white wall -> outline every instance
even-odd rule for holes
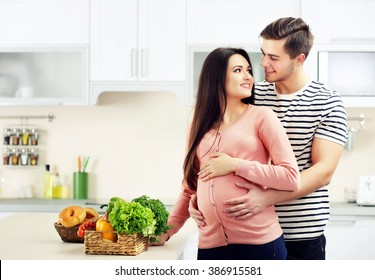
[[[107,199],[112,196],[133,197],[143,194],[167,200],[174,199],[180,189],[182,164],[185,147],[185,135],[191,108],[180,105],[173,93],[105,93],[100,96],[97,106],[2,107],[0,115],[42,115],[52,112],[56,118],[51,122],[44,120],[29,120],[29,123],[37,124],[46,132],[41,134],[40,150],[44,150],[40,157],[40,167],[36,169],[32,167],[25,168],[21,167],[2,166],[5,182],[2,188],[1,197],[17,197],[19,188],[25,185],[33,185],[35,196],[41,196],[44,165],[46,163],[56,166],[61,175],[62,179],[72,185],[72,174],[77,168],[77,155],[91,156],[87,169],[90,177],[89,198]],[[0,128],[5,127],[9,124],[20,123],[20,120],[1,120]]]
[[[0,107],[1,111],[0,115],[46,115],[49,111],[57,117],[51,122],[44,120],[30,120],[29,123],[39,125],[44,131],[41,136],[40,148],[42,151],[39,168],[7,167],[0,165],[5,180],[0,197],[18,197],[20,186],[33,185],[35,196],[41,196],[42,182],[45,162],[56,166],[62,177],[71,186],[72,174],[77,168],[76,159],[78,155],[90,155],[88,170],[90,174],[90,184],[89,197],[105,201],[112,196],[121,196],[125,198],[131,198],[144,194],[162,199],[166,203],[173,203],[180,190],[180,186],[187,125],[193,108],[180,105],[173,93],[103,93],[96,106],[60,106]],[[344,201],[344,187],[356,187],[359,175],[371,174],[375,175],[375,109],[348,109],[348,116],[357,117],[361,112],[366,115],[366,123],[362,130],[358,133],[353,151],[345,151],[330,186],[332,201]],[[20,124],[19,120],[0,120],[0,129],[10,124]],[[349,122],[350,125],[357,127],[358,122]]]

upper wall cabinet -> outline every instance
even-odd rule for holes
[[[89,0],[0,0],[0,105],[33,105],[88,104],[88,54],[89,32]]]
[[[296,17],[300,17],[300,0],[234,0],[230,1],[224,0],[189,0],[187,3],[187,44],[214,44],[222,46],[231,45],[240,45],[259,44],[258,37],[260,32],[266,25],[280,17],[289,16]]]
[[[4,46],[27,45],[44,45],[48,44],[55,45],[78,44],[88,44],[89,38],[89,0],[16,0],[0,0],[0,45]]]
[[[74,105],[88,104],[88,64],[87,59],[88,47],[39,47],[18,47],[0,48],[0,105]]]
[[[312,29],[315,39],[315,44],[335,44],[339,43],[352,44],[375,43],[375,35],[374,31],[375,21],[374,13],[375,9],[375,0],[301,0],[301,12],[302,18],[308,22]]]
[[[171,89],[176,85],[182,85],[180,91],[183,95],[183,83],[185,79],[185,41],[185,0],[131,0],[127,1],[115,0],[91,0],[90,58],[91,102],[95,103],[99,94],[104,91],[154,91]]]

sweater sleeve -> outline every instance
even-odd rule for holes
[[[195,192],[190,189],[187,184],[185,180],[184,180],[182,184],[182,190],[179,196],[170,213],[168,220],[168,225],[172,225],[174,227],[168,231],[169,237],[173,236],[173,235],[179,231],[179,230],[185,223],[190,216],[188,209],[191,196]]]
[[[235,174],[257,184],[270,188],[281,190],[293,191],[299,188],[300,180],[300,175],[297,162],[293,151],[285,130],[275,113],[269,107],[260,107],[258,118],[258,136],[269,153],[272,163],[267,164],[263,164],[257,161],[250,161],[239,159],[239,160]]]

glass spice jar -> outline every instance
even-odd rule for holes
[[[3,141],[4,145],[9,145],[10,143],[11,134],[11,130],[9,128],[5,128],[3,131]]]
[[[14,148],[13,148],[10,155],[10,160],[12,165],[18,165],[19,163],[19,153],[18,149]]]
[[[21,139],[22,145],[28,145],[29,143],[29,138],[30,134],[29,133],[29,129],[24,128],[23,130],[22,128],[22,135]]]
[[[12,131],[12,145],[19,145],[20,136],[20,132],[19,129],[15,128]]]
[[[3,165],[9,165],[10,153],[10,152],[9,148],[4,148],[3,151]]]
[[[22,148],[24,149],[21,149],[20,159],[21,165],[26,166],[24,165],[28,165],[29,157],[29,153],[28,149]]]
[[[31,148],[29,152],[29,159],[30,165],[34,166],[38,165],[38,150],[34,148]]]
[[[33,145],[38,145],[39,134],[37,129],[31,129],[30,132],[30,136],[29,134],[30,140],[30,144]]]

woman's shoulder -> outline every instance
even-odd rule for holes
[[[252,105],[252,108],[251,109],[255,112],[253,113],[262,114],[275,114],[271,108],[266,106],[258,105]]]
[[[259,123],[266,123],[278,121],[278,118],[276,114],[270,107],[266,106],[262,106],[252,105],[251,111],[253,111],[252,114],[253,118]]]

